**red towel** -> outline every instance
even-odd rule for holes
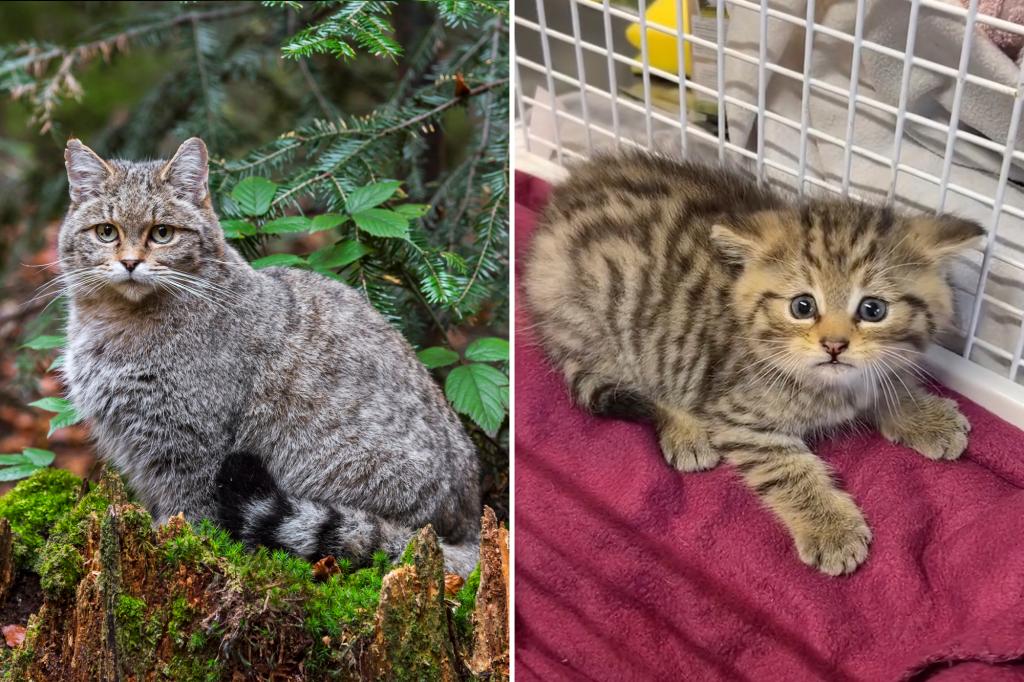
[[[726,464],[706,473],[680,474],[666,466],[651,428],[623,421],[594,418],[571,406],[563,383],[539,349],[520,291],[516,313],[515,549],[516,671],[518,680],[904,680],[1023,680],[1024,664],[1024,433],[956,395],[973,426],[968,452],[957,462],[935,462],[871,433],[842,436],[817,447],[865,513],[875,536],[866,563],[850,577],[830,578],[800,563],[789,536]],[[520,174],[516,179],[516,270],[520,271],[547,185]]]

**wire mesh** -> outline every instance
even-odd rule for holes
[[[939,343],[974,362],[980,371],[1024,384],[1024,129],[1019,125],[1024,102],[1024,73],[1019,58],[993,42],[997,31],[1003,43],[1024,44],[1024,26],[981,13],[975,0],[846,0],[816,3],[812,0],[538,0],[517,5],[515,24],[517,132],[523,152],[563,165],[614,146],[637,146],[694,158],[746,166],[769,182],[795,193],[834,193],[926,212],[950,211],[978,220],[988,231],[982,246],[955,261],[951,271],[958,312],[955,326]]]

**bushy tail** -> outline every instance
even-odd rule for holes
[[[258,457],[248,453],[232,453],[222,464],[216,479],[218,522],[235,537],[250,547],[262,545],[272,549],[282,549],[313,562],[327,555],[349,559],[355,567],[370,565],[374,552],[384,551],[394,562],[400,557],[414,533],[414,529],[391,522],[375,514],[353,507],[328,503],[289,495],[279,487]],[[441,543],[447,571],[466,576],[477,563],[478,545],[474,540],[457,545]]]

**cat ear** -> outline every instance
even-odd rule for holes
[[[69,191],[72,202],[79,203],[88,198],[99,194],[102,183],[114,173],[111,166],[97,155],[93,150],[83,144],[77,138],[70,138],[67,143],[64,156],[69,185]]]
[[[938,260],[949,257],[969,247],[986,232],[977,222],[949,214],[940,214],[935,216],[923,216],[910,219],[909,230],[918,246],[924,250],[926,254]]]
[[[178,149],[174,156],[161,170],[159,174],[160,180],[169,183],[177,189],[182,197],[199,206],[208,204],[209,195],[208,184],[208,152],[205,144],[199,137],[193,137],[183,142]]]
[[[734,262],[741,263],[767,251],[783,231],[783,217],[774,211],[764,211],[748,216],[731,216],[712,226],[710,235],[713,242],[725,258]]]

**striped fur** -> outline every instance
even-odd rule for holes
[[[458,418],[407,342],[356,290],[307,270],[276,268],[255,270],[226,242],[208,195],[206,146],[195,138],[184,143],[172,161],[133,162],[102,159],[75,139],[68,143],[66,155],[72,203],[60,232],[60,258],[70,303],[65,370],[70,399],[89,423],[100,456],[121,473],[158,523],[181,511],[191,521],[217,519],[250,545],[267,544],[315,560],[326,551],[364,565],[378,549],[397,557],[415,530],[429,523],[443,540],[447,570],[467,576],[477,561],[480,511],[477,454]],[[173,238],[165,244],[151,238],[158,224],[173,227]],[[95,226],[116,226],[118,239],[103,241]]]
[[[806,439],[861,418],[874,422],[888,439],[906,444],[931,458],[955,458],[963,451],[969,426],[953,404],[919,388],[917,357],[952,314],[952,294],[943,274],[946,260],[982,233],[976,224],[950,216],[900,216],[888,208],[835,199],[809,199],[796,206],[739,173],[635,152],[599,158],[575,168],[566,182],[555,189],[528,256],[524,280],[527,301],[546,351],[565,377],[574,401],[596,414],[654,422],[667,462],[684,471],[706,470],[725,458],[790,531],[802,560],[833,576],[853,571],[866,557],[871,534],[851,496],[836,487],[826,464],[811,452]],[[872,323],[857,314],[865,297],[887,303],[886,318]],[[797,319],[790,309],[793,298],[811,294],[818,310],[809,319]]]

